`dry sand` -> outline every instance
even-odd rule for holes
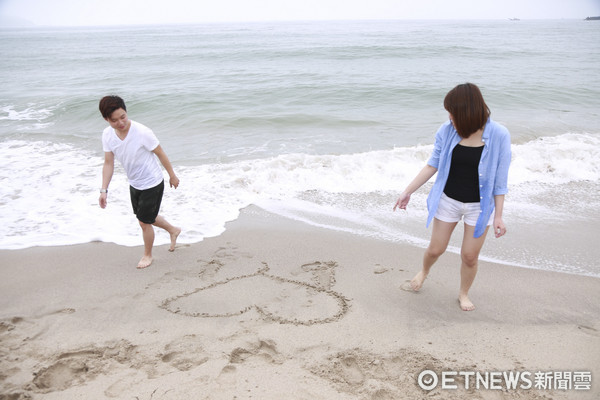
[[[420,293],[407,292],[399,288],[419,270],[423,249],[322,230],[270,215],[252,206],[219,237],[189,246],[181,244],[173,254],[164,246],[156,247],[154,264],[144,271],[135,268],[142,250],[102,243],[0,252],[0,399],[276,399],[598,399],[600,393],[600,279],[482,263],[470,296],[478,309],[465,313],[458,307],[459,256],[447,253],[439,260]],[[494,372],[498,371],[543,372],[588,371],[592,373],[592,390],[464,390],[464,379],[458,381],[459,389],[422,390],[417,384],[417,375],[427,369],[440,374],[444,371]]]

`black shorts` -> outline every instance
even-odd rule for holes
[[[160,184],[152,188],[144,190],[139,190],[130,186],[130,194],[133,211],[139,221],[148,224],[152,224],[154,223],[159,212],[164,190],[164,180]]]

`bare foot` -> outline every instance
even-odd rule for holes
[[[467,295],[459,295],[458,301],[459,301],[460,306],[463,311],[471,311],[475,309],[474,305],[470,300]]]
[[[141,269],[146,268],[152,264],[153,258],[150,256],[143,256],[140,260],[137,266],[138,269]]]
[[[410,284],[412,291],[416,291],[420,290],[427,276],[423,271],[422,269],[411,281]]]
[[[171,245],[169,249],[167,249],[171,252],[173,252],[175,249],[176,245],[176,241],[178,237],[181,232],[181,228],[176,228],[174,232],[172,233],[170,233]]]

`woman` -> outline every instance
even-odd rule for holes
[[[496,238],[505,235],[506,230],[502,217],[504,196],[507,192],[507,177],[511,156],[510,135],[507,129],[489,118],[490,112],[478,87],[470,82],[456,86],[444,98],[444,108],[450,113],[450,120],[442,125],[436,134],[433,152],[427,164],[401,194],[393,208],[406,209],[412,194],[438,172],[436,180],[427,198],[428,212],[427,226],[433,221],[431,240],[423,259],[423,268],[410,282],[411,289],[417,291],[421,288],[432,266],[445,251],[453,231],[459,221],[464,217],[464,235],[461,248],[461,282],[458,300],[462,310],[471,312],[475,307],[467,295],[477,273],[479,254],[489,228],[492,223]]]

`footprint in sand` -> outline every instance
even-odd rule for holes
[[[250,359],[255,358],[269,363],[280,364],[284,362],[284,357],[280,354],[274,341],[270,340],[259,340],[254,343],[250,343],[244,347],[237,347],[230,353],[229,358],[230,364],[241,364],[246,362]]]
[[[405,291],[414,293],[418,293],[418,291],[414,290],[411,285],[411,280],[406,280],[400,285],[400,289]]]
[[[101,358],[101,353],[93,352],[80,353],[82,354],[74,354],[70,356],[61,356],[60,359],[51,365],[35,373],[33,383],[37,389],[43,393],[59,390],[64,390],[71,386],[81,384],[97,375],[97,360]]]
[[[329,357],[318,364],[306,366],[313,374],[331,382],[341,393],[350,393],[358,398],[374,400],[410,399],[430,397],[417,386],[415,374],[424,369],[430,369],[435,371],[450,367],[459,370],[455,363],[441,360],[429,354],[415,349],[407,348],[389,351],[384,354],[373,353],[356,348],[342,351]],[[469,398],[465,393],[461,393],[457,396],[445,397],[451,399],[458,399]]]
[[[32,382],[34,391],[38,393],[47,393],[65,390],[73,386],[82,385],[111,369],[115,363],[121,364],[129,361],[134,353],[135,346],[126,341],[119,341],[105,347],[97,347],[93,346],[62,353],[56,354],[49,365],[34,372],[34,378]]]
[[[578,329],[587,334],[592,336],[599,337],[600,337],[600,332],[596,329],[592,327],[581,325],[577,327],[579,328]]]
[[[241,315],[254,309],[264,320],[285,324],[308,325],[327,323],[338,320],[349,310],[349,301],[341,294],[332,290],[331,287],[335,282],[333,271],[338,264],[334,262],[316,262],[302,265],[296,275],[303,272],[312,274],[312,283],[280,277],[269,273],[269,266],[263,262],[259,263],[248,258],[245,262],[246,268],[254,263],[255,272],[239,276],[234,276],[165,300],[160,307],[170,312],[191,317],[229,317]],[[227,258],[213,261],[221,269],[227,266]]]
[[[382,274],[383,274],[389,271],[389,269],[385,267],[380,265],[381,264],[376,264],[374,268],[373,273],[377,275]]]
[[[253,364],[283,364],[285,361],[285,356],[278,351],[276,343],[271,340],[255,340],[257,341],[247,343],[241,347],[235,347],[229,354],[229,363],[223,367],[217,379],[220,384],[235,385],[236,379],[236,373],[242,364],[250,364],[251,369]]]
[[[316,261],[311,263],[303,264],[300,269],[292,272],[292,275],[296,276],[302,273],[311,273],[312,277],[311,281],[313,282],[314,286],[328,290],[332,288],[336,281],[335,278],[335,268],[339,265],[333,261],[326,262]]]
[[[159,355],[161,361],[181,371],[187,371],[198,366],[203,364],[209,360],[205,353],[200,339],[193,335],[187,335],[166,345],[164,349],[164,352]]]

